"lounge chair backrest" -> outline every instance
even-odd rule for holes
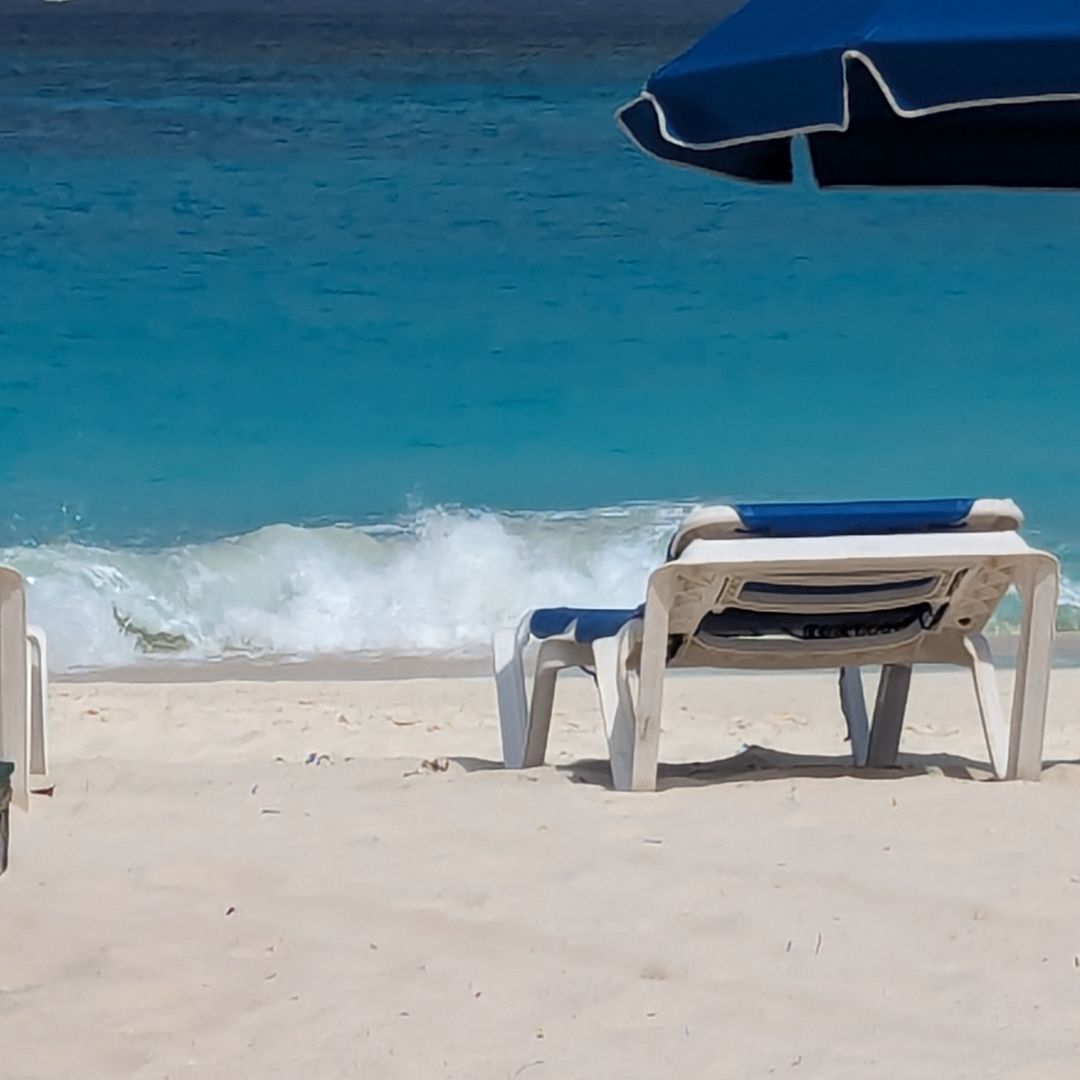
[[[901,533],[966,531],[971,532],[1016,531],[1023,525],[1023,513],[1012,499],[934,499],[822,503],[742,504],[699,507],[689,514],[675,533],[669,545],[668,560],[677,559],[693,541],[758,537],[782,537],[884,535]]]
[[[928,633],[962,634],[981,631],[1007,589],[1011,576],[992,559],[959,556],[936,563],[896,556],[920,548],[920,538],[934,543],[965,534],[998,534],[1008,549],[1024,517],[1012,500],[937,499],[929,500],[783,504],[746,504],[701,508],[689,514],[671,541],[668,564],[657,575],[673,574],[682,595],[672,611],[670,630],[677,640],[726,649],[738,640],[778,637],[808,646],[831,640],[857,638],[881,644],[911,642]],[[758,564],[758,544],[783,545],[790,541],[795,562],[782,570],[777,568],[778,547],[769,547],[765,566]],[[800,564],[800,554],[814,550],[829,557],[829,570]],[[697,564],[715,554],[725,568],[723,574]]]

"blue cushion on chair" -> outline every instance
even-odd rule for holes
[[[888,534],[947,530],[961,526],[970,513],[974,499],[929,499],[925,500],[893,500],[814,503],[736,504],[735,509],[750,534],[773,537],[792,537]]]
[[[589,609],[566,607],[535,610],[530,621],[530,632],[534,638],[543,639],[565,635],[571,632],[574,642],[589,645],[598,639],[615,636],[628,621],[642,614],[642,606],[635,609]]]

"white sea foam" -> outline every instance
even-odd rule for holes
[[[314,528],[274,525],[240,537],[162,550],[108,549],[70,543],[0,550],[0,562],[12,564],[28,578],[31,617],[47,629],[54,671],[117,667],[159,658],[213,660],[234,656],[296,658],[346,654],[476,656],[486,653],[492,629],[533,606],[569,604],[631,607],[640,602],[648,572],[662,556],[666,539],[686,507],[645,505],[560,514],[500,514],[445,510],[424,511],[411,520],[374,528],[342,526]],[[1066,580],[1060,623],[1080,626],[1080,588]],[[1015,620],[1014,605],[1005,604],[1000,622],[1005,628]]]
[[[495,626],[532,606],[568,603],[633,606],[641,600],[644,582],[682,508],[657,506],[593,511],[580,514],[496,514],[440,510],[424,511],[408,522],[379,528],[270,526],[237,538],[156,551],[98,548],[71,543],[0,551],[0,561],[12,564],[28,578],[30,616],[47,629],[55,671],[118,666],[162,656],[209,660],[233,656],[300,658],[361,652],[388,655],[482,655]]]

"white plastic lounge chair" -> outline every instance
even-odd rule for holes
[[[929,500],[882,502],[719,506],[693,511],[674,535],[666,562],[650,575],[644,604],[636,610],[542,609],[528,612],[516,627],[495,634],[494,659],[505,766],[518,769],[543,764],[558,671],[568,667],[594,668],[616,789],[655,789],[664,674],[667,667],[762,669],[839,668],[841,705],[847,721],[855,766],[895,764],[913,664],[953,663],[970,669],[993,770],[999,778],[1039,778],[1059,581],[1058,560],[1029,546],[1018,534],[1023,514],[1012,500]],[[984,628],[1010,585],[1023,606],[1011,722],[1008,732]],[[871,728],[863,694],[860,666],[882,666]],[[540,641],[530,696],[526,689],[524,654],[531,641]]]
[[[0,566],[0,760],[11,761],[15,766],[12,782],[12,801],[16,805],[28,810],[30,788],[47,785],[47,663],[45,635],[41,630],[26,624],[25,592],[22,578],[12,569]]]

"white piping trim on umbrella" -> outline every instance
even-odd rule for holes
[[[635,100],[617,110],[616,120],[620,128],[636,143],[637,141],[622,119],[622,113],[637,102],[648,101],[655,111],[663,138],[671,144],[688,150],[701,151],[719,150],[757,142],[824,132],[846,132],[850,125],[850,103],[848,73],[848,64],[853,61],[861,62],[878,84],[890,107],[899,118],[914,119],[945,112],[984,107],[1033,104],[1048,102],[1080,101],[1080,92],[966,100],[916,109],[907,109],[901,106],[881,72],[870,58],[860,50],[850,49],[842,52],[843,78],[843,118],[839,124],[828,123],[734,138],[706,143],[694,143],[682,139],[671,132],[662,106],[654,94],[645,89]]]

